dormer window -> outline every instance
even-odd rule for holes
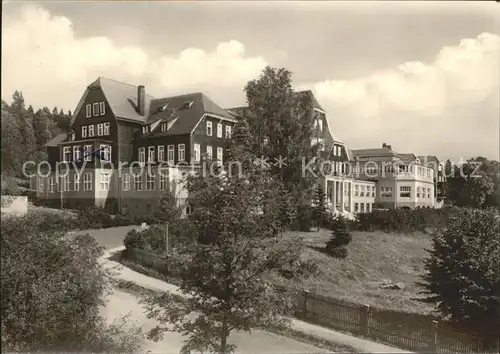
[[[161,123],[161,132],[166,132],[167,130],[167,123]]]
[[[160,111],[165,111],[168,107],[169,104],[168,103],[166,104],[160,108]]]
[[[182,107],[182,109],[187,109],[191,108],[194,103],[194,101],[187,101],[189,102],[185,102]]]
[[[142,130],[143,134],[145,134],[149,132],[149,126],[145,125],[147,126],[143,126]]]

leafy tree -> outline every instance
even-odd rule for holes
[[[494,192],[494,182],[484,171],[480,170],[476,171],[477,163],[469,161],[460,166],[456,166],[452,177],[448,178],[447,183],[448,193],[448,197],[455,206],[479,208],[485,206],[486,198]]]
[[[420,285],[424,288],[423,293],[429,295],[425,301],[436,304],[438,310],[444,315],[461,324],[471,327],[481,334],[496,335],[497,341],[500,328],[500,275],[498,269],[498,261],[500,257],[500,223],[499,214],[493,210],[465,209],[450,217],[447,226],[436,229],[433,235],[433,246],[425,266],[426,272]]]
[[[45,351],[134,352],[140,348],[141,342],[140,331],[136,328],[127,329],[124,323],[108,325],[106,319],[100,316],[100,307],[104,305],[104,296],[109,288],[109,273],[102,268],[99,261],[101,250],[94,239],[87,235],[67,234],[59,229],[57,225],[47,222],[45,215],[37,214],[30,214],[23,217],[2,217],[1,259],[2,295],[1,312],[2,347],[3,351]]]
[[[174,223],[181,219],[180,218],[182,214],[182,208],[178,205],[177,200],[174,194],[169,191],[163,194],[160,200],[158,208],[154,211],[153,218],[154,222],[169,223]]]
[[[285,240],[278,236],[279,220],[275,196],[278,183],[269,177],[267,169],[255,164],[252,154],[241,146],[249,143],[248,125],[242,121],[235,129],[233,136],[237,144],[230,147],[225,164],[225,171],[216,169],[215,174],[193,176],[188,179],[188,189],[193,198],[193,213],[190,218],[194,225],[197,242],[188,243],[180,250],[176,260],[177,268],[181,270],[181,292],[191,295],[185,302],[179,303],[168,294],[149,297],[144,300],[150,317],[161,322],[150,333],[151,338],[156,339],[164,332],[172,328],[188,336],[183,352],[194,350],[207,350],[211,352],[227,353],[236,349],[226,341],[232,331],[249,331],[253,328],[283,321],[280,316],[292,307],[289,298],[265,281],[267,275],[285,269],[292,273],[300,268],[301,242]]]
[[[24,98],[21,92],[15,91],[13,95],[13,100],[9,108],[10,113],[14,116],[15,120],[18,122],[19,132],[21,139],[20,143],[23,148],[23,153],[19,157],[22,162],[29,160],[30,156],[36,149],[35,138],[32,124],[33,118],[34,113],[32,107],[29,109],[26,108]]]
[[[303,160],[306,164],[318,158],[319,146],[311,146],[314,130],[314,114],[311,96],[304,94],[299,94],[292,89],[291,72],[285,69],[266,67],[260,77],[247,83],[245,89],[250,114],[248,118],[253,137],[252,144],[252,150],[257,157],[267,157],[272,177],[283,184],[291,198],[291,202],[296,208],[297,212],[296,217],[300,218],[309,217],[314,186],[317,180],[315,176],[309,173],[303,174]],[[302,228],[309,230],[310,225],[303,224]],[[281,158],[285,165],[277,163]]]
[[[352,241],[352,236],[349,231],[347,220],[342,215],[338,215],[333,219],[331,223],[332,235],[331,239],[326,243],[325,249],[327,253],[333,256],[340,258],[345,258],[347,255],[347,250],[346,246]]]
[[[23,153],[23,147],[21,143],[21,137],[19,127],[19,123],[11,113],[10,113],[8,105],[2,100],[1,117],[1,153],[2,157],[1,161],[2,173],[14,175],[18,174],[21,170],[22,163],[19,158]]]

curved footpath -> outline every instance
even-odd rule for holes
[[[328,351],[295,340],[259,330],[255,330],[251,333],[236,333],[230,337],[230,341],[238,345],[238,352],[297,353],[315,353]],[[317,338],[342,345],[351,347],[360,352],[369,353],[412,353],[399,349],[356,337],[291,318],[291,325],[292,329]],[[149,277],[123,266],[117,262],[107,259],[114,253],[125,248],[121,246],[107,250],[101,259],[103,266],[114,269],[115,277],[122,280],[132,282],[141,287],[155,291],[168,292],[182,296],[187,296],[180,292],[178,287],[155,278]],[[116,290],[110,296],[108,304],[105,310],[107,317],[112,318],[130,312],[133,320],[137,321],[145,329],[153,328],[155,321],[147,319],[141,306],[135,296]],[[181,334],[169,332],[165,335],[164,340],[158,343],[149,342],[147,349],[155,353],[164,352],[179,352],[184,339]]]

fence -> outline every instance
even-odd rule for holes
[[[307,291],[301,291],[280,286],[277,290],[289,293],[293,299],[295,317],[307,322],[359,335],[412,351],[443,353],[470,353],[491,352],[498,353],[498,337],[483,338],[447,321],[442,320],[437,317],[380,309],[324,296]],[[146,267],[152,268],[161,272],[166,270],[166,259],[143,250],[127,249],[126,257],[133,260]]]

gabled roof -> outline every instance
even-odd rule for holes
[[[117,119],[128,120],[143,123],[147,115],[150,102],[154,97],[146,93],[145,100],[145,116],[140,115],[137,111],[137,93],[138,87],[136,86],[114,80],[108,78],[100,77],[90,84],[82,96],[72,116],[70,126],[72,126],[75,120],[77,115],[82,108],[84,102],[90,88],[100,87],[113,113]]]
[[[353,149],[352,148],[351,153],[353,157],[383,157],[396,156],[397,154],[393,151],[387,148],[375,148],[373,149]]]
[[[323,111],[325,110],[322,108],[317,100],[311,90],[303,90],[305,91],[300,91],[293,93],[297,96],[301,97],[305,96],[309,98],[312,102],[313,108]]]
[[[94,87],[101,87],[104,94],[113,113],[117,119],[125,119],[140,122],[144,122],[149,110],[150,104],[154,97],[146,93],[145,98],[145,115],[143,116],[137,112],[137,95],[138,87],[136,86],[120,82],[115,80],[102,77],[99,77],[96,81],[89,85],[89,88]]]
[[[204,114],[211,114],[215,116],[233,120],[236,118],[219,106],[203,93],[192,93],[171,97],[156,99],[151,100],[148,117],[145,124],[152,124],[160,120],[167,122],[177,119],[166,132],[157,132],[157,128],[154,132],[142,136],[153,136],[162,136],[173,135],[190,134],[196,126]],[[192,105],[188,105],[191,101]]]
[[[65,133],[60,133],[46,143],[44,146],[45,147],[56,147],[67,139],[67,134]]]
[[[430,155],[426,155],[428,156],[418,156],[418,157],[422,164],[423,163],[429,162],[434,160],[435,161],[438,163],[440,162],[438,158],[436,156]]]
[[[402,160],[405,162],[415,161],[417,158],[417,156],[415,154],[411,153],[397,153],[397,154],[400,158]]]

